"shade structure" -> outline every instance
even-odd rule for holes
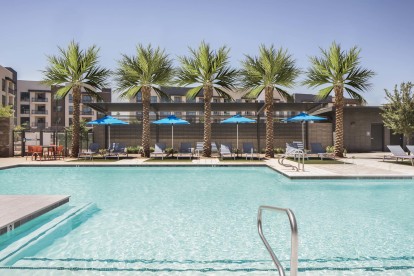
[[[110,138],[110,126],[113,125],[123,125],[128,124],[127,122],[123,121],[108,115],[107,115],[104,117],[93,121],[87,122],[87,124],[92,125],[108,125],[108,149],[112,148],[111,147]]]
[[[309,121],[320,121],[327,120],[327,119],[322,117],[306,114],[308,113],[303,112],[297,115],[286,119],[285,121],[288,122],[301,122],[302,124],[302,142],[305,148],[305,146],[304,129],[304,124]]]
[[[183,125],[190,124],[188,121],[178,118],[174,115],[171,115],[166,118],[161,119],[153,122],[152,123],[159,125],[171,125],[172,131],[172,139],[171,146],[173,149],[174,133],[174,125]]]
[[[255,120],[244,117],[239,114],[235,115],[220,122],[223,123],[231,124],[235,124],[237,125],[237,129],[236,133],[237,133],[236,139],[237,143],[237,150],[239,149],[238,144],[238,126],[239,124],[248,123],[253,123],[257,122]]]

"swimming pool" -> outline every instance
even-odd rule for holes
[[[275,274],[274,267],[257,233],[256,222],[258,205],[270,205],[290,208],[295,212],[299,229],[299,270],[311,274],[336,274],[365,275],[371,272],[380,271],[398,274],[414,274],[414,186],[412,180],[290,180],[266,167],[190,167],[74,167],[26,168],[0,170],[0,194],[71,194],[70,206],[64,206],[19,228],[19,237],[1,237],[0,248],[5,251],[21,236],[32,235],[28,227],[49,227],[50,232],[42,240],[18,252],[1,263],[0,272],[33,275],[34,271],[42,275],[58,275],[70,271],[97,273],[112,271],[119,273],[144,272],[162,274],[180,273],[192,275],[197,274]],[[290,232],[286,216],[264,213],[264,231],[285,268],[289,266]],[[47,224],[66,216],[58,226],[54,227]]]

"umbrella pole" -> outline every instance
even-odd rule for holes
[[[174,153],[174,149],[173,145],[174,137],[173,139],[174,135],[174,132],[173,127],[174,129],[174,124],[172,124],[172,146],[171,144],[172,152],[172,157]]]
[[[302,142],[305,150],[306,147],[305,142],[304,128],[305,122],[306,121],[302,121]]]
[[[110,125],[108,125],[108,144],[109,142],[108,147],[109,151],[111,147],[110,144],[111,146],[110,139],[111,135],[110,134]]]
[[[237,132],[236,130],[237,136],[237,140],[236,144],[237,148],[236,147],[237,152],[236,153],[238,158],[239,149],[238,144],[239,137],[238,139],[238,124],[239,126],[238,122],[236,125],[237,125]]]

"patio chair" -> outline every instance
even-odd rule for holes
[[[122,143],[113,143],[113,148],[109,150],[108,154],[104,155],[105,159],[108,158],[114,157],[119,159],[120,155],[126,155],[124,156],[128,157],[128,154],[126,150],[126,146]]]
[[[219,153],[219,151],[217,147],[217,144],[215,142],[211,142],[211,153]]]
[[[232,151],[232,145],[230,144],[221,144],[220,149],[220,158],[222,159],[226,157],[227,156],[231,156],[229,157],[235,159],[236,156],[235,155]]]
[[[60,145],[56,147],[56,151],[55,154],[56,158],[60,158],[59,159],[61,158],[64,159],[65,156],[64,151],[64,146],[62,145]]]
[[[335,154],[333,153],[329,153],[325,151],[327,150],[322,147],[321,143],[311,143],[311,154],[316,154],[322,161],[324,158],[328,158],[335,159]]]
[[[31,160],[33,160],[33,157],[36,161],[38,156],[40,160],[41,160],[43,156],[43,150],[42,146],[28,146],[28,155],[30,152],[31,156]],[[27,160],[27,155],[26,158]]]
[[[414,166],[414,161],[413,163],[414,155],[409,155],[398,145],[387,145],[387,148],[391,151],[391,155],[384,155],[383,160],[384,162],[386,158],[391,159],[396,159],[397,163],[399,158],[400,159],[403,161],[405,160],[403,159],[408,159],[411,161],[411,165]]]
[[[187,142],[182,142],[180,145],[177,155],[177,160],[180,157],[189,157],[191,159],[193,156],[192,144]]]
[[[254,146],[252,142],[243,142],[243,143],[242,151],[243,149],[242,156],[245,155],[246,159],[246,161],[249,156],[251,160],[254,158],[254,154],[257,154],[258,159],[260,159],[258,153],[255,153]]]
[[[154,149],[154,153],[153,151],[150,155],[150,157],[158,158],[156,157],[161,157],[163,161],[164,156],[166,155],[165,151],[166,147],[166,144],[164,143],[156,143]]]
[[[83,158],[85,159],[90,158],[92,161],[94,155],[99,153],[99,149],[100,147],[98,143],[92,143],[89,145],[89,149],[87,151],[83,151],[78,154],[78,159]]]

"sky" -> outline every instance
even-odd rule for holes
[[[304,71],[310,66],[308,57],[320,55],[321,48],[326,49],[336,40],[345,50],[357,45],[361,50],[361,66],[374,71],[376,75],[372,79],[372,88],[363,94],[369,105],[378,105],[386,103],[384,89],[393,89],[395,85],[403,82],[414,81],[414,21],[412,15],[414,0],[349,0],[345,1],[321,0],[284,1],[280,0],[210,0],[206,1],[188,0],[154,0],[150,1],[128,0],[107,1],[103,0],[40,1],[24,0],[16,0],[10,1],[0,0],[2,35],[0,39],[0,65],[10,67],[17,70],[19,80],[42,80],[42,72],[47,66],[46,55],[54,55],[58,53],[57,46],[66,47],[71,40],[76,40],[84,49],[96,44],[100,49],[100,65],[112,70],[116,69],[121,54],[134,55],[137,43],[162,47],[174,60],[178,56],[189,55],[188,47],[196,48],[203,39],[216,49],[224,45],[230,48],[230,57],[231,67],[240,68],[240,62],[247,55],[256,56],[260,45],[280,47],[286,48],[296,61],[297,66]],[[292,93],[317,93],[318,89],[310,89],[299,84],[305,78],[303,73],[295,86],[288,91]]]

